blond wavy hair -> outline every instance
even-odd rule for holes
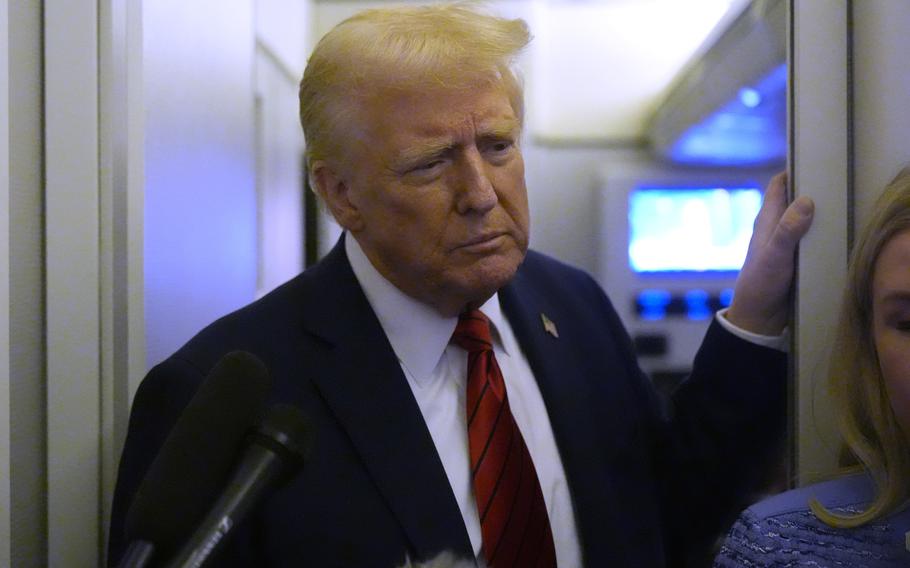
[[[907,505],[910,495],[910,444],[890,404],[873,337],[873,298],[872,282],[876,262],[884,246],[897,234],[910,229],[910,166],[901,171],[878,198],[870,218],[852,251],[834,346],[830,362],[828,386],[844,442],[875,482],[875,498],[863,512],[853,515],[845,515],[831,512],[814,499],[809,505],[819,519],[832,526],[842,528],[856,527],[882,517]]]
[[[308,61],[299,89],[300,117],[306,142],[307,164],[340,155],[360,104],[364,98],[382,89],[472,88],[482,82],[503,84],[518,119],[523,120],[523,88],[514,67],[517,56],[531,39],[527,24],[522,19],[506,19],[486,14],[469,4],[454,3],[422,6],[393,7],[365,10],[338,24],[319,41]]]

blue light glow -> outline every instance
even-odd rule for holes
[[[754,108],[761,104],[762,98],[759,92],[754,89],[746,87],[748,88],[742,88],[739,92],[739,98],[743,105],[748,108]]]
[[[670,159],[679,163],[698,165],[727,166],[752,166],[784,161],[786,156],[786,93],[787,71],[786,64],[782,64],[770,72],[752,87],[743,88],[733,99],[700,122],[695,124],[679,137],[669,151]]]
[[[641,309],[640,315],[641,319],[654,321],[666,318],[666,309],[671,300],[671,295],[669,291],[656,289],[647,289],[640,292],[638,296],[637,301]]]
[[[687,318],[691,320],[705,320],[713,315],[708,303],[709,295],[705,290],[698,289],[694,289],[686,292],[684,297],[687,310],[686,313]]]

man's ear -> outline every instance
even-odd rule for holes
[[[310,177],[314,189],[329,209],[336,221],[344,228],[352,232],[358,232],[364,224],[359,210],[351,200],[349,183],[337,173],[336,169],[325,161],[319,160],[311,164]]]

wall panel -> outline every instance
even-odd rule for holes
[[[255,44],[252,0],[204,1],[159,0],[143,3],[145,103],[145,210],[144,214],[145,306],[148,366],[161,361],[211,321],[253,300],[256,291],[256,204],[254,167],[253,64]]]

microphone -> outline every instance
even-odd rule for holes
[[[270,387],[270,379],[265,366],[258,358],[248,352],[236,351],[227,354],[216,363],[176,422],[141,483],[127,514],[125,526],[126,540],[130,544],[119,564],[120,568],[139,568],[148,565],[152,558],[166,558],[174,554],[199,522],[225,483],[245,435],[261,416]]]
[[[263,422],[250,434],[247,447],[226,488],[188,542],[167,567],[172,568],[199,568],[206,564],[222,546],[233,528],[242,521],[252,508],[269,490],[292,477],[302,467],[312,448],[313,430],[310,422],[299,409],[291,405],[277,404],[271,408]]]

